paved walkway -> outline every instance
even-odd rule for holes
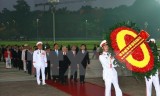
[[[19,70],[14,68],[10,69],[5,69],[5,64],[1,62],[0,63],[0,96],[70,96],[70,95],[63,92],[59,90],[48,85],[42,86],[38,86],[36,82],[36,77],[35,79],[34,75],[29,75],[23,71],[21,70],[20,72]]]
[[[5,64],[1,62],[0,63],[0,96],[70,96],[70,95],[59,90],[55,88],[48,85],[42,86],[38,86],[36,83],[36,81],[34,75],[29,75],[25,73],[24,72],[14,68],[10,69],[5,69]],[[145,84],[144,79],[137,81],[136,80],[136,79],[130,76],[120,76],[119,79],[120,88],[121,88],[123,92],[128,94],[131,96],[145,96]],[[104,87],[104,83],[101,76],[102,76],[102,68],[99,62],[100,61],[93,59],[95,60],[91,60],[91,64],[87,70],[86,78],[87,77],[86,81],[92,83],[99,85]],[[155,92],[153,89],[153,95],[151,96],[155,96]],[[117,69],[119,70],[118,73],[119,73],[123,70]],[[79,96],[81,96],[80,94]],[[125,74],[125,71],[124,72]]]
[[[30,75],[26,74],[24,71],[20,70],[14,68],[8,69],[5,68],[5,64],[1,62],[0,65],[0,82],[15,81],[22,81],[35,80],[35,77]]]

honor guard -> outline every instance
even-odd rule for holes
[[[36,45],[38,49],[34,51],[33,56],[33,65],[36,69],[36,73],[37,83],[39,86],[41,82],[40,79],[40,71],[41,69],[42,79],[42,85],[43,85],[47,84],[45,82],[45,67],[47,67],[47,62],[46,53],[43,49],[42,51],[42,44],[44,43],[40,42],[36,42],[38,43]]]
[[[103,79],[105,82],[105,88],[106,86],[105,91],[105,96],[111,96],[111,84],[113,84],[115,89],[116,95],[117,96],[122,96],[122,92],[120,88],[118,83],[118,79],[117,72],[114,67],[115,67],[117,66],[113,65],[114,58],[110,55],[112,54],[108,52],[109,48],[109,47],[106,40],[104,40],[100,43],[100,47],[102,47],[103,51],[103,52],[99,57],[99,59],[102,65],[103,69]]]
[[[153,75],[150,76],[150,78],[146,78],[145,76],[146,88],[146,96],[153,96],[151,95],[152,93],[152,82],[155,87],[156,95],[156,96],[160,96],[160,87],[159,82],[158,71],[158,69],[156,73],[153,77]],[[151,38],[153,39],[150,39],[148,43],[151,49],[153,54],[156,54],[155,50],[156,51],[157,51],[157,47],[155,41],[155,39]],[[159,57],[154,57],[157,58],[159,59]]]

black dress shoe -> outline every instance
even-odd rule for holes
[[[81,80],[80,84],[84,84],[86,82],[82,81]]]
[[[74,79],[74,82],[78,82],[77,79]]]
[[[58,80],[54,80],[54,83],[58,82],[56,81]]]

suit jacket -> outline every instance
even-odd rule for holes
[[[27,54],[28,56],[28,48],[25,52],[25,59],[27,62],[28,58],[27,60],[28,57]]]
[[[21,60],[22,54],[22,52],[19,48],[18,53],[18,59]]]
[[[57,67],[59,66],[59,61],[62,60],[63,60],[63,55],[61,51],[58,51],[58,56],[55,51],[50,51],[49,56],[50,64],[52,64],[52,66]]]
[[[46,52],[43,50],[42,49],[40,53],[40,50],[35,50],[33,54],[33,64],[35,68],[40,67],[47,67],[47,63]]]
[[[67,55],[68,53],[65,55],[63,55],[63,60],[60,60],[59,65],[60,68],[68,68],[68,67],[70,64],[71,63]]]
[[[27,61],[32,61],[33,59],[33,52],[29,51],[27,51],[27,55],[26,55],[27,57]]]
[[[86,68],[87,64],[90,64],[89,53],[88,51],[84,51],[84,52],[83,54],[81,49],[80,52],[79,50],[77,56],[79,59],[78,58],[79,64],[82,64],[84,68],[85,66]]]
[[[50,57],[49,54],[51,53],[47,52],[46,51],[47,61],[50,61]]]
[[[71,63],[70,66],[71,64],[71,68],[77,68],[78,61],[77,54],[74,55],[72,50],[70,51],[69,51],[67,55]],[[75,53],[76,53],[76,52],[75,51]]]
[[[13,59],[17,59],[17,55],[18,53],[13,49],[9,50],[11,51]]]

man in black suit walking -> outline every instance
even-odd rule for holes
[[[50,52],[50,48],[48,48],[50,47],[46,48],[45,52],[46,50],[47,63],[48,65],[45,70],[45,76],[48,76],[48,80],[52,79],[51,78],[51,74],[50,71],[51,73],[50,68],[51,68],[50,65],[50,55],[49,57]]]
[[[63,56],[63,60],[60,61],[59,64],[60,80],[62,84],[66,84],[66,82],[68,74],[68,68],[70,64],[70,61],[68,57],[67,58],[68,53],[68,50],[66,46],[63,46],[62,49]]]
[[[77,56],[79,59],[78,58],[79,63],[77,64],[79,64],[80,78],[80,83],[83,84],[85,83],[84,79],[85,79],[86,68],[89,63],[90,65],[89,53],[86,49],[86,45],[84,44],[82,44],[80,49],[77,55]]]
[[[71,79],[71,82],[74,77],[74,81],[77,82],[77,66],[78,62],[77,58],[78,60],[77,56],[76,47],[75,45],[72,45],[71,49],[68,53],[68,55],[67,55],[71,63],[70,66],[71,70],[71,74],[70,81]],[[73,77],[73,75],[74,75],[74,76]]]
[[[27,56],[26,60],[27,58],[27,64],[28,74],[32,75],[32,65],[33,61],[32,63],[33,59],[33,50],[31,46],[29,46],[29,51],[28,49],[26,56]]]

